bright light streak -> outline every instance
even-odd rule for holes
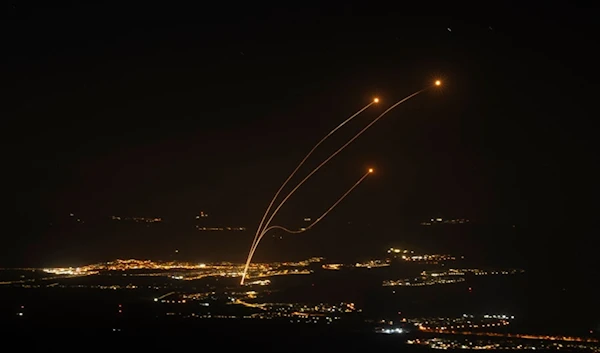
[[[368,171],[368,173],[373,173],[374,171],[374,169],[373,168],[369,168]]]
[[[328,209],[319,217],[312,223],[308,226],[300,230],[294,231],[281,226],[271,226],[264,230],[261,234],[259,240],[269,231],[273,229],[279,229],[292,234],[297,234],[302,233],[312,228],[318,223],[329,213],[345,198],[368,176],[369,176],[370,172],[367,172],[349,189]],[[254,250],[255,252],[256,248],[255,246]]]
[[[387,109],[352,138],[320,164],[308,175],[288,194],[271,215],[264,226],[267,229],[270,223],[279,210],[301,185],[305,182],[323,166],[350,144],[379,120],[389,112],[399,105],[419,94],[426,90],[428,88],[424,88],[402,99]],[[241,285],[243,283],[256,248],[260,240],[264,234],[260,233],[260,229],[268,212],[267,210],[260,225],[252,245],[246,262],[241,281]],[[327,137],[332,134],[332,132],[318,143],[317,146]],[[292,174],[293,175],[299,168],[298,166]],[[285,185],[291,178],[291,175],[286,181]],[[310,155],[316,147],[314,147],[309,154]],[[300,163],[302,164],[308,157],[308,156]],[[275,199],[274,198],[270,205],[271,207]],[[278,193],[282,190],[282,186],[278,192]]]
[[[372,101],[375,103],[379,103],[379,98],[376,98]]]
[[[266,223],[265,228],[269,225],[272,220],[279,210],[301,185],[302,185],[313,175],[322,167],[334,157],[338,154],[350,144],[373,125],[380,119],[397,106],[415,96],[421,93],[427,89],[423,89],[408,96],[394,104],[381,114],[341,147],[337,150],[324,161],[320,164],[295,187],[284,199],[274,211],[269,219]]]
[[[329,213],[347,196],[368,176],[369,176],[370,172],[367,172],[349,189],[327,210],[319,217],[312,223],[308,226],[299,230],[294,231],[278,225],[268,227],[263,231],[261,233],[257,239],[257,241],[250,251],[249,256],[250,260],[251,260],[255,252],[260,241],[269,231],[275,229],[279,229],[292,234],[297,234],[302,233],[310,229],[318,223]],[[243,273],[241,283],[243,286],[243,282],[246,276],[249,265],[246,266]],[[248,264],[251,262],[246,262]]]
[[[352,115],[332,130],[324,137],[314,146],[297,166],[280,187],[272,199],[264,214],[262,219],[258,227],[254,238],[252,243],[251,248],[255,247],[261,231],[263,227],[266,218],[272,207],[275,201],[283,189],[299,169],[318,147],[328,138],[339,129],[358,115],[368,108],[373,104],[378,102],[377,97],[374,101],[368,104],[358,111]],[[251,257],[249,256],[247,260],[245,268],[247,269],[250,263]],[[242,279],[242,285],[246,274],[245,270]]]

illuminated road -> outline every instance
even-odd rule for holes
[[[496,337],[515,338],[537,340],[562,341],[567,342],[575,342],[596,343],[600,342],[599,340],[591,338],[570,337],[566,336],[545,336],[537,335],[515,334],[507,334],[487,332],[461,331],[446,330],[436,329],[430,329],[422,327],[419,329],[424,332],[433,333],[443,334],[462,335],[470,335],[481,336]]]
[[[245,302],[239,299],[236,299],[234,303],[234,304],[238,304],[243,305],[247,307],[255,308],[259,308],[265,310],[267,309],[263,307],[266,305],[264,304],[254,304]]]

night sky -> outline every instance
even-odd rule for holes
[[[85,232],[50,229],[48,223],[59,223],[72,212],[88,220],[114,215],[153,216],[183,222],[204,209],[224,224],[241,225],[254,230],[274,192],[308,150],[328,131],[377,96],[382,101],[357,118],[324,146],[308,165],[313,166],[394,102],[442,78],[444,87],[423,93],[386,116],[311,179],[281,212],[279,223],[294,226],[305,216],[316,217],[371,166],[377,169],[321,226],[318,237],[329,237],[345,223],[369,224],[372,240],[401,226],[416,224],[432,217],[467,218],[491,228],[517,226],[511,236],[482,232],[476,235],[493,248],[500,244],[545,265],[591,266],[593,211],[591,173],[594,163],[592,120],[595,88],[591,72],[597,69],[592,10],[564,5],[555,8],[485,5],[480,8],[426,6],[418,10],[371,3],[362,5],[285,7],[277,5],[174,6],[80,5],[43,6],[19,0],[5,5],[2,17],[2,72],[5,194],[16,213],[4,230],[0,256],[8,264],[58,261],[61,243],[50,237],[76,237],[87,254]],[[246,249],[251,241],[240,237],[235,248]],[[192,231],[177,238],[204,236]],[[352,232],[346,233],[344,243],[352,243]],[[157,239],[146,237],[147,248]]]

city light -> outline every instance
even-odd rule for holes
[[[384,286],[396,286],[389,291],[394,294],[402,292],[407,293],[421,290],[404,288],[438,285],[450,285],[455,283],[475,281],[477,276],[506,275],[516,275],[525,271],[517,269],[487,269],[459,267],[452,256],[437,254],[415,254],[414,250],[393,247],[387,249],[385,258],[352,263],[324,262],[324,258],[316,257],[300,261],[286,262],[252,263],[249,269],[244,288],[230,286],[234,278],[242,276],[245,265],[241,263],[219,262],[193,262],[122,259],[78,267],[28,269],[47,273],[47,277],[32,279],[21,279],[0,284],[11,284],[26,288],[46,287],[99,289],[108,291],[153,290],[155,294],[148,298],[160,315],[199,319],[225,319],[278,320],[283,323],[310,325],[334,325],[353,320],[362,310],[352,302],[271,302],[271,293],[279,291],[281,283],[272,277],[278,276],[301,275],[311,276],[319,271],[342,272],[359,275],[393,265],[416,266],[414,277],[380,282]],[[430,317],[406,316],[396,309],[382,318],[364,319],[374,324],[369,329],[373,332],[388,335],[412,335],[405,341],[411,345],[418,345],[440,349],[521,349],[572,348],[580,352],[597,343],[597,339],[589,336],[579,337],[556,336],[506,332],[516,317],[510,313],[464,314],[453,317],[434,316]],[[128,279],[125,283],[90,284],[89,278],[82,283],[60,282],[60,279],[93,275]],[[147,286],[135,281],[137,277],[163,277],[168,281]],[[187,288],[185,281],[211,278],[224,284],[196,287],[199,282],[191,282]],[[21,306],[12,313],[25,319],[33,315]],[[118,304],[115,315],[129,315],[125,305]],[[412,333],[425,336],[416,339]],[[219,312],[224,304],[229,308]]]
[[[127,276],[144,276],[167,277],[177,280],[196,280],[211,277],[241,277],[244,269],[244,265],[226,262],[210,263],[192,263],[176,261],[157,261],[130,259],[126,260],[118,259],[118,260],[79,267],[61,268],[45,268],[40,270],[46,273],[56,275],[60,277],[46,277],[45,279],[76,277],[95,275],[103,271],[119,271],[119,272],[144,270],[145,272],[131,273]],[[313,271],[307,268],[312,263],[320,262],[322,258],[314,257],[303,261],[289,262],[255,263],[249,269],[248,278],[261,278],[286,275],[311,275]],[[268,285],[271,281],[261,280],[248,283],[251,284]],[[13,283],[26,282],[21,280],[6,283]],[[156,272],[146,272],[152,269]]]
[[[440,86],[441,85],[441,81],[440,80],[436,80],[435,83],[436,86]]]

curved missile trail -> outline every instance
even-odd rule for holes
[[[399,105],[416,96],[431,87],[431,85],[410,95],[397,102],[388,108],[375,119],[360,131],[352,138],[320,164],[295,187],[284,199],[274,211],[269,219],[266,223],[265,227],[266,229],[279,210],[301,185],[305,182],[323,166],[361,135],[379,120],[389,112]],[[253,251],[252,250],[256,248],[258,244],[258,238],[256,240],[251,248],[242,277],[241,284],[243,284],[247,271],[253,255]]]
[[[259,238],[257,244],[261,240],[263,236],[267,234],[269,230],[275,229],[279,229],[292,234],[297,234],[302,233],[312,228],[318,223],[329,213],[346,197],[370,174],[373,172],[370,170],[362,176],[353,186],[349,189],[328,209],[319,217],[312,223],[306,227],[296,231],[290,230],[281,226],[271,226],[262,231]],[[253,254],[256,249],[256,245],[252,250]]]
[[[297,166],[280,187],[274,196],[266,210],[264,215],[259,225],[253,241],[252,246],[254,246],[261,231],[264,222],[275,201],[283,189],[300,168],[304,163],[321,144],[334,133],[355,117],[361,113],[372,105],[379,102],[379,99],[375,98],[373,101],[352,115],[332,130],[315,145]]]
[[[279,229],[291,234],[297,234],[302,233],[310,229],[318,223],[325,217],[344,199],[359,185],[361,184],[363,180],[374,171],[370,169],[351,187],[331,206],[320,216],[313,222],[308,226],[299,230],[291,230],[281,226],[271,226],[263,230],[260,234],[255,244],[251,250],[250,258],[252,258],[261,239],[271,230],[275,229]],[[247,272],[244,272],[243,278],[245,278]]]
[[[332,130],[324,137],[314,146],[297,166],[280,187],[274,196],[266,210],[256,232],[255,236],[252,243],[251,248],[254,247],[260,235],[265,220],[275,201],[283,189],[300,168],[305,162],[320,145],[328,138],[347,123],[372,105],[379,102],[379,98],[375,98],[372,102],[368,104],[352,115]],[[249,262],[245,265],[248,266]]]
[[[267,227],[270,223],[279,210],[285,203],[294,193],[297,189],[301,186],[314,174],[322,167],[334,157],[338,154],[356,139],[373,125],[381,118],[397,106],[415,96],[421,93],[428,88],[425,88],[410,95],[399,101],[390,107],[386,110],[370,123],[360,131],[352,138],[337,150],[324,161],[320,164],[299,183],[284,199],[275,210],[270,217],[266,223],[265,227]]]

